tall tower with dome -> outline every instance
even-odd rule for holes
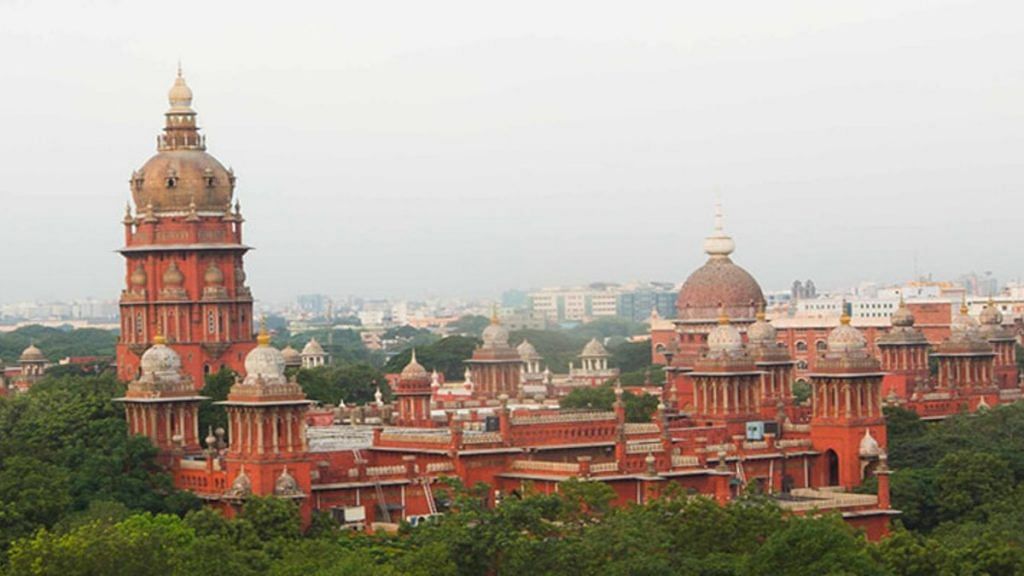
[[[674,331],[652,334],[652,356],[656,363],[664,363],[663,351],[668,347],[674,350],[673,366],[690,367],[699,359],[708,334],[717,326],[720,313],[724,313],[741,332],[745,332],[747,327],[755,322],[757,309],[765,301],[762,289],[754,277],[730,258],[736,246],[732,237],[725,232],[721,206],[716,206],[714,232],[704,240],[703,249],[709,258],[703,265],[691,273],[681,287],[677,300],[677,314]]]
[[[253,297],[245,283],[243,258],[249,247],[242,242],[242,218],[238,201],[234,200],[235,174],[206,152],[205,136],[200,134],[192,104],[193,95],[180,70],[169,93],[170,107],[165,114],[165,127],[157,139],[157,153],[132,174],[129,181],[134,207],[129,203],[123,220],[125,243],[119,251],[125,258],[125,283],[120,298],[121,338],[117,348],[118,376],[127,382],[141,375],[141,356],[160,336],[180,357],[183,370],[198,389],[204,385],[204,376],[225,366],[241,373],[246,354],[255,347],[252,320]]]

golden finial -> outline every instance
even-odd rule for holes
[[[961,315],[967,315],[969,311],[966,298],[966,290],[962,296],[962,300],[960,310]]]
[[[177,65],[177,77],[182,78],[183,74],[181,60],[179,57]]]
[[[756,320],[761,321],[766,321],[765,303],[762,299],[758,306],[758,309],[756,315]]]
[[[260,319],[260,329],[258,334],[257,341],[260,346],[269,346],[270,342],[270,336],[267,329],[265,316]]]
[[[492,309],[491,324],[496,325],[500,324],[500,320],[498,315],[497,304],[492,305]]]
[[[166,340],[165,336],[161,334],[158,334],[154,336],[153,340],[153,344],[156,345],[164,345],[166,344]]]

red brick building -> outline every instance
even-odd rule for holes
[[[615,491],[617,505],[644,502],[674,485],[726,502],[750,487],[778,497],[781,506],[796,513],[835,509],[874,538],[882,537],[894,512],[889,509],[884,424],[880,417],[882,374],[868,358],[866,337],[846,323],[829,333],[826,343],[827,360],[813,376],[818,393],[813,407],[794,404],[790,380],[794,364],[769,323],[755,312],[763,297],[755,280],[728,258],[734,246],[720,225],[704,245],[710,261],[693,275],[680,294],[680,336],[659,352],[669,356],[666,389],[651,422],[628,422],[620,388],[612,411],[560,411],[557,406],[520,397],[524,359],[509,343],[508,331],[496,320],[484,331],[483,344],[467,362],[477,407],[440,408],[444,418],[435,419],[431,376],[414,358],[398,378],[394,411],[377,406],[383,425],[309,426],[308,402],[296,381],[285,376],[286,358],[262,331],[256,347],[251,338],[251,298],[243,282],[240,214],[228,209],[235,179],[203,151],[188,90],[179,74],[158,155],[133,177],[133,193],[141,216],[126,216],[126,288],[121,301],[123,339],[118,350],[120,375],[132,382],[124,399],[130,433],[149,436],[178,485],[231,515],[249,496],[266,495],[297,500],[307,522],[313,510],[329,511],[348,528],[382,527],[444,511],[447,503],[434,492],[443,477],[456,477],[468,486],[482,481],[491,487],[490,503],[527,490],[551,492],[570,477],[605,484]],[[246,375],[233,386],[225,403],[230,426],[198,441],[196,388],[204,373],[225,364]],[[849,493],[873,471],[880,477],[878,496]],[[600,350],[594,345],[584,354],[588,371],[607,370]]]
[[[170,108],[166,113],[164,130],[157,140],[158,153],[132,174],[130,184],[135,210],[129,204],[123,221],[126,244],[119,250],[125,258],[125,285],[120,298],[121,338],[117,348],[118,377],[127,381],[139,376],[141,355],[160,336],[180,355],[183,368],[197,388],[203,387],[203,376],[226,366],[241,373],[245,354],[253,348],[252,296],[245,282],[243,255],[250,249],[242,242],[242,218],[237,200],[232,207],[236,177],[206,150],[206,138],[199,133],[190,90],[180,72],[169,94]]]

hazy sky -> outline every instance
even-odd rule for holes
[[[787,287],[794,278],[813,278],[819,287],[904,279],[917,270],[941,276],[988,269],[1005,281],[1024,275],[1021,264],[1024,163],[1024,6],[1019,1],[741,2],[444,2],[15,2],[0,0],[0,242],[3,259],[0,301],[79,297],[116,298],[122,284],[122,218],[130,173],[153,154],[177,60],[181,58],[211,153],[235,170],[252,253],[246,258],[250,282],[258,298],[279,301],[304,292],[402,297],[437,295],[493,296],[507,288],[637,279],[681,281],[703,261],[700,242],[710,229],[716,193],[725,205],[727,228],[737,240],[736,261],[750,270],[766,289]]]

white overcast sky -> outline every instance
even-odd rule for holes
[[[738,247],[734,259],[754,273],[766,289],[785,288],[796,278],[813,278],[820,287],[908,279],[916,269],[942,277],[969,271],[991,271],[1004,281],[1021,277],[1024,160],[1024,4],[1018,1],[741,2],[447,1],[374,2],[36,2],[0,0],[0,240],[3,267],[0,301],[82,297],[115,298],[123,281],[121,218],[131,172],[153,154],[177,60],[181,58],[211,153],[235,169],[247,230],[249,279],[258,297],[275,301],[310,292],[396,297],[494,296],[504,289],[638,279],[681,281],[702,262],[701,239],[709,232],[717,194]]]

